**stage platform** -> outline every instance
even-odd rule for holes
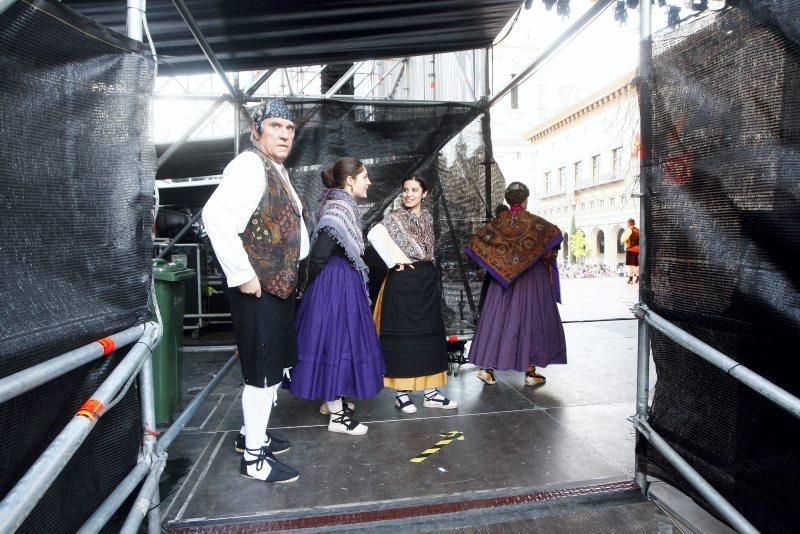
[[[497,385],[486,385],[476,378],[477,368],[467,364],[444,390],[460,404],[456,411],[423,408],[420,395],[412,397],[420,411],[408,416],[395,409],[391,390],[357,404],[356,417],[370,428],[365,436],[349,436],[327,432],[327,417],[319,414],[319,403],[299,400],[282,390],[269,427],[292,444],[279,458],[300,471],[300,479],[290,484],[265,484],[239,476],[239,457],[233,446],[241,425],[241,377],[238,366],[231,371],[171,447],[161,485],[163,526],[170,532],[257,532],[298,529],[316,530],[421,531],[453,530],[459,532],[551,531],[543,522],[541,531],[534,524],[556,515],[595,523],[599,508],[612,510],[622,533],[640,521],[644,532],[670,532],[672,523],[652,502],[644,501],[633,483],[635,433],[628,419],[635,411],[636,321],[565,323],[569,364],[544,368],[547,384],[526,387],[521,373],[499,372]],[[618,278],[601,281],[565,281],[565,295],[570,295],[561,311],[565,321],[603,318],[585,300],[605,299],[605,317],[624,317],[636,291]],[[206,384],[231,353],[208,349],[185,354],[184,401]],[[463,440],[456,439],[419,464],[410,460],[439,441],[446,432],[463,432]]]

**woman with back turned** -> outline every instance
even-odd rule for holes
[[[496,383],[495,370],[516,370],[524,373],[524,383],[531,386],[545,383],[545,378],[536,369],[551,364],[566,364],[565,336],[557,306],[560,301],[560,287],[555,257],[563,239],[558,227],[540,217],[526,211],[529,191],[526,185],[514,181],[506,189],[505,198],[510,207],[508,211],[501,212],[471,238],[467,253],[487,271],[487,277],[491,277],[469,354],[469,360],[480,368],[478,378],[490,385]]]

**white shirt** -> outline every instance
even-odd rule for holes
[[[226,276],[228,287],[237,287],[247,282],[256,276],[239,235],[245,230],[251,216],[258,206],[266,188],[266,178],[262,161],[259,155],[249,151],[245,151],[232,160],[225,168],[222,180],[204,207],[202,218],[216,256]],[[301,216],[300,221],[300,261],[308,256],[310,248],[308,233],[304,221]],[[274,169],[285,177],[293,200],[302,214],[302,205],[283,165],[270,161]]]

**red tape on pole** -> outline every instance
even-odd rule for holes
[[[108,355],[116,349],[116,344],[114,340],[110,337],[106,337],[97,341],[103,348],[103,356]]]
[[[83,416],[93,421],[99,417],[105,410],[105,406],[101,401],[94,399],[89,399],[83,404],[76,414],[76,416]]]

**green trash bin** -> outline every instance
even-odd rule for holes
[[[155,282],[156,296],[163,324],[163,332],[160,342],[154,350],[152,354],[154,386],[156,423],[160,426],[170,423],[181,401],[182,383],[182,359],[183,321],[185,305],[185,280],[195,277],[195,271],[179,263],[172,263],[156,258],[153,262],[153,274]]]

